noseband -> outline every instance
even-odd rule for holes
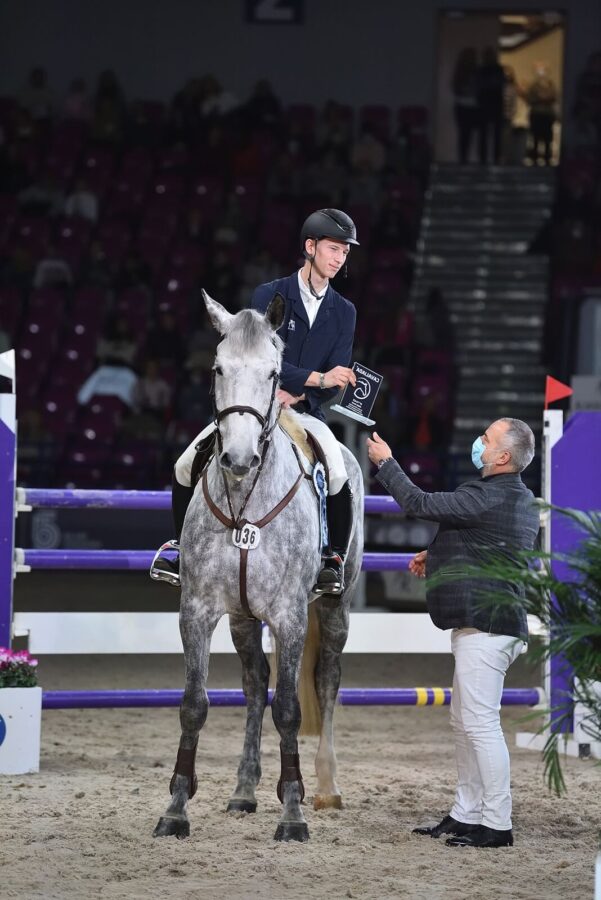
[[[274,372],[272,376],[272,387],[270,400],[266,414],[264,415],[254,408],[246,405],[233,405],[221,410],[217,408],[215,397],[215,369],[212,369],[212,375],[210,393],[212,400],[214,419],[217,429],[217,434],[220,453],[222,450],[222,440],[219,426],[221,421],[227,416],[236,412],[241,415],[247,413],[252,415],[259,421],[262,430],[259,436],[259,445],[263,444],[269,438],[277,423],[278,417],[270,428],[270,423],[279,376],[279,372]]]

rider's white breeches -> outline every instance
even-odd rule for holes
[[[334,495],[338,493],[348,478],[342,451],[342,447],[326,423],[308,414],[302,414],[298,417],[303,427],[315,437],[323,449],[325,454],[330,476],[329,492]],[[215,424],[212,422],[197,435],[178,459],[175,465],[175,472],[176,480],[183,486],[190,487],[192,478],[192,467],[196,452],[195,448],[198,443],[210,435],[215,429]]]

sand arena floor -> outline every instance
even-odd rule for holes
[[[42,768],[38,775],[0,778],[0,897],[24,900],[64,898],[293,898],[524,898],[591,898],[593,889],[593,870],[601,812],[601,770],[592,763],[573,760],[566,763],[568,797],[558,801],[543,785],[539,755],[513,749],[513,735],[524,710],[505,710],[503,717],[512,756],[515,848],[491,851],[454,850],[437,841],[410,834],[414,824],[437,820],[450,808],[455,776],[447,709],[341,708],[337,712],[339,778],[345,805],[342,811],[314,812],[310,802],[315,783],[313,766],[316,738],[301,739],[301,757],[308,798],[306,813],[311,837],[308,844],[276,844],[272,839],[280,809],[274,790],[278,776],[278,740],[268,710],[265,718],[263,772],[256,815],[227,816],[223,810],[233,786],[242,739],[244,709],[212,709],[201,737],[198,757],[199,791],[190,805],[192,833],[187,841],[151,838],[152,830],[165,805],[179,735],[178,710],[126,710],[50,711],[44,714]],[[89,687],[181,687],[182,659],[171,657],[42,659],[39,671],[44,688]],[[450,658],[348,657],[345,661],[345,685],[375,685],[450,684]],[[209,687],[239,686],[238,660],[230,657],[213,657]],[[507,684],[533,683],[533,677],[515,665]]]

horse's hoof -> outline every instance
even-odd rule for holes
[[[334,809],[339,810],[343,808],[342,798],[340,794],[336,794],[320,795],[318,794],[314,796],[313,806],[315,810],[330,809]]]
[[[163,816],[159,820],[153,832],[153,837],[175,836],[180,840],[189,837],[190,833],[190,824],[188,820],[183,818]]]
[[[294,841],[305,842],[309,840],[309,832],[307,823],[303,822],[301,823],[280,823],[277,828],[274,836],[274,840],[284,842]]]
[[[257,802],[249,800],[232,798],[229,801],[226,808],[226,812],[241,812],[251,814],[256,812],[257,808]]]

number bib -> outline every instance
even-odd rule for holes
[[[253,524],[247,523],[242,528],[233,530],[232,535],[232,541],[235,546],[240,549],[253,550],[260,544],[260,529]]]

